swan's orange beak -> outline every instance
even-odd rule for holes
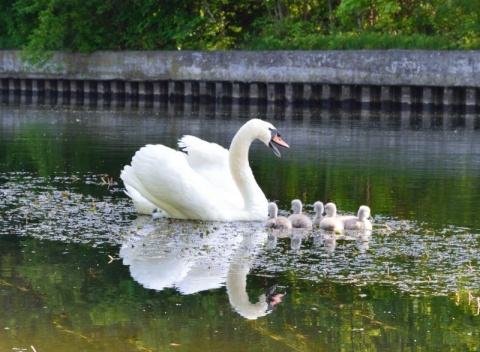
[[[269,146],[277,157],[281,157],[281,154],[276,146],[280,146],[285,148],[289,148],[289,145],[283,140],[278,132],[272,130],[272,137],[270,141]]]

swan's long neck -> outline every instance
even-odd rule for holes
[[[249,125],[244,125],[236,134],[232,141],[229,152],[229,165],[232,176],[244,200],[244,208],[247,209],[258,206],[261,202],[264,209],[260,211],[264,211],[267,216],[267,201],[262,191],[255,180],[253,173],[250,167],[248,157],[249,149],[252,143],[256,138],[255,131]]]

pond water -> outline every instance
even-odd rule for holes
[[[478,351],[480,347],[480,285],[479,264],[480,230],[480,115],[451,112],[351,110],[186,105],[143,107],[21,106],[9,103],[0,106],[0,351],[191,351]],[[276,126],[291,148],[277,158],[262,143],[253,143],[250,155],[251,167],[268,199],[276,200],[283,215],[287,214],[292,199],[300,198],[311,215],[314,201],[334,201],[342,214],[354,214],[362,203],[371,207],[374,227],[371,237],[327,239],[317,230],[282,236],[266,231],[260,223],[228,223],[183,221],[137,216],[118,175],[140,146],[156,142],[174,147],[182,134],[192,134],[227,147],[238,128],[251,117],[265,118]]]

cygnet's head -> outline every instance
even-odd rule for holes
[[[322,215],[324,210],[324,204],[320,201],[318,201],[314,203],[314,209],[315,213]]]
[[[336,205],[334,203],[330,202],[325,205],[325,212],[327,216],[331,216],[332,217],[336,216],[337,210]]]
[[[294,199],[293,201],[292,199],[291,205],[293,212],[293,214],[301,214],[302,210],[302,204],[300,200],[298,199]]]
[[[276,218],[278,214],[278,207],[276,203],[272,202],[271,201],[268,205],[268,211],[270,220],[271,219]]]
[[[368,219],[369,219],[371,215],[371,211],[369,207],[364,205],[360,206],[357,217],[361,220]]]

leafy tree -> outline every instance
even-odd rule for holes
[[[379,48],[474,49],[480,47],[480,0],[441,1],[437,0],[250,0],[239,2],[224,0],[123,0],[0,0],[0,49],[22,48],[31,53],[42,53],[49,50],[61,50],[81,52],[90,52],[98,50],[206,50],[256,49],[354,49]]]

